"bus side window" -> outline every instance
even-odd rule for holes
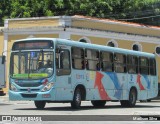
[[[150,75],[156,75],[156,63],[155,59],[150,59],[149,61],[149,65]]]
[[[102,71],[111,72],[113,71],[113,54],[108,52],[103,52],[102,50],[100,54],[101,58],[101,65]]]
[[[149,73],[149,65],[148,58],[144,57],[140,57],[139,60],[139,69],[141,74],[143,74],[148,75]]]
[[[86,59],[85,57],[85,62],[86,66],[85,64],[87,70],[99,71],[101,68],[100,69],[101,65],[100,67],[99,51],[97,50],[90,49],[86,49],[85,51],[85,55]]]
[[[84,63],[85,65],[84,58],[84,50],[81,48],[77,47],[73,47],[71,48],[72,58],[72,68],[81,70],[85,68],[85,66]]]
[[[114,55],[114,68],[115,72],[121,73],[125,73],[126,71],[126,55],[117,53],[115,54]]]
[[[138,72],[138,68],[137,57],[136,56],[128,55],[127,58],[127,65],[128,73],[133,74],[139,73]]]
[[[70,54],[68,50],[61,50],[58,57],[60,58],[56,59],[58,58],[55,59],[58,60],[59,66],[57,70],[57,74],[58,76],[63,75],[69,75],[71,73],[70,62]]]

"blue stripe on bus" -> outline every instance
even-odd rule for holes
[[[150,89],[150,82],[148,78],[148,75],[142,75],[147,83],[147,89]]]
[[[116,89],[119,90],[117,89],[121,89],[121,87],[119,83],[118,78],[116,74],[117,73],[111,72],[106,72],[106,73],[110,78],[114,84]]]
[[[113,83],[117,91],[115,92],[114,97],[117,97],[115,98],[120,99],[121,98],[122,90],[119,89],[122,89],[122,86],[120,86],[118,78],[116,74],[117,73],[111,72],[107,72],[105,73],[109,76]]]

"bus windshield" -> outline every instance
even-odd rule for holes
[[[21,79],[39,79],[49,77],[53,74],[53,51],[45,51],[42,50],[38,51],[24,51],[12,52],[11,56],[11,60],[10,64],[11,68],[10,70],[10,74],[12,78]]]

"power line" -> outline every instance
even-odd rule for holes
[[[150,18],[159,17],[160,15],[155,15],[157,16],[152,16],[142,17],[136,18],[124,19],[118,19],[118,20],[122,21],[126,21],[129,20],[127,21],[133,20],[137,20]]]

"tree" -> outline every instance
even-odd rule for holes
[[[106,18],[122,20],[135,22],[147,24],[160,25],[159,19],[160,19],[158,15],[160,15],[160,0],[1,0],[0,9],[0,21],[1,25],[2,25],[5,18],[20,18],[33,17],[50,16],[73,15],[79,15],[90,16],[100,18]],[[144,18],[143,17],[149,17],[147,18],[142,19]],[[155,17],[150,17],[153,16]]]
[[[11,9],[10,2],[12,0],[1,0],[0,3],[0,26],[3,26],[4,22],[5,19],[10,18],[10,13]]]

